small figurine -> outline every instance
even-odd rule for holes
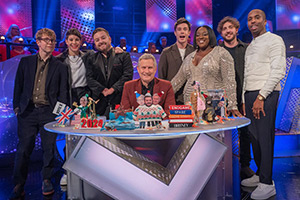
[[[198,81],[194,81],[192,84],[194,90],[193,91],[191,94],[190,100],[191,100],[192,107],[194,111],[195,115],[195,120],[198,122],[202,120],[202,116],[203,112],[205,109],[205,104],[202,98],[200,91],[200,83]]]
[[[90,101],[88,104],[88,98],[87,100],[88,95],[86,93],[86,95],[80,98],[80,103],[79,107],[75,101],[73,104],[74,107],[75,105],[76,109],[80,110],[80,118],[87,118],[89,117],[88,112],[89,112],[88,108],[90,107],[91,103]]]
[[[144,99],[144,105],[141,105],[136,108],[133,114],[133,116],[136,121],[139,121],[139,127],[143,129],[147,127],[149,128],[154,127],[159,128],[160,123],[161,125],[161,120],[167,116],[163,109],[159,104],[155,105],[153,104],[153,100],[152,96],[149,91],[145,94]],[[159,102],[160,98],[159,100],[157,97],[156,102],[158,101]]]
[[[216,121],[215,117],[216,119],[215,109],[212,104],[212,97],[210,96],[206,96],[206,109],[204,111],[202,116],[203,120],[208,121],[206,122],[212,123]]]

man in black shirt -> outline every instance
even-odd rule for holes
[[[243,108],[242,101],[242,94],[244,78],[244,68],[245,66],[244,61],[245,53],[247,45],[237,38],[238,32],[240,25],[237,19],[232,17],[227,16],[219,22],[217,30],[221,35],[224,41],[220,46],[223,46],[230,53],[234,60],[235,73],[237,89],[237,99],[239,111],[242,113],[243,111],[242,106]],[[250,152],[250,137],[248,132],[247,127],[238,129],[240,142],[240,153],[241,175],[241,179],[250,178],[254,173],[250,168],[251,155]]]
[[[92,92],[92,97],[95,101],[99,100],[99,102],[96,106],[96,113],[99,115],[104,115],[108,117],[109,112],[111,107],[113,110],[116,104],[120,104],[124,83],[127,81],[132,80],[133,74],[133,67],[129,52],[125,52],[117,54],[115,52],[111,45],[111,39],[107,30],[103,28],[96,28],[93,33],[93,37],[96,49],[99,51],[92,55],[88,60],[86,67],[87,82],[88,86]]]

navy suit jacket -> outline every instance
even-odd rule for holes
[[[23,57],[20,61],[16,75],[15,80],[14,90],[13,105],[14,111],[16,108],[20,108],[18,114],[22,114],[28,106],[33,94],[34,84],[37,66],[37,58],[38,60],[37,54],[34,55]],[[63,102],[68,105],[69,100],[68,85],[68,70],[66,65],[61,62],[55,57],[51,56],[50,58],[45,90],[51,108],[53,109],[57,101]]]

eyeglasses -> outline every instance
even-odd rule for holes
[[[58,43],[53,39],[47,38],[38,38],[38,40],[41,40],[47,43],[51,43],[50,42],[54,44]]]

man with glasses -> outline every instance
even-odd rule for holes
[[[47,132],[44,128],[45,124],[54,120],[55,116],[52,112],[57,101],[59,101],[67,104],[69,102],[68,91],[68,74],[67,67],[56,58],[51,55],[56,45],[56,36],[53,30],[47,28],[43,28],[36,33],[36,42],[39,48],[38,54],[22,58],[19,64],[15,80],[13,107],[18,120],[18,135],[19,141],[16,154],[13,176],[13,181],[15,186],[11,194],[10,199],[16,199],[21,198],[25,195],[24,186],[27,178],[30,156],[35,145],[35,139],[38,132],[40,132],[43,155],[42,180],[43,178],[42,189],[43,195],[49,195],[54,193],[54,189],[50,180],[53,174],[54,162],[54,155],[56,140],[56,134]]]

